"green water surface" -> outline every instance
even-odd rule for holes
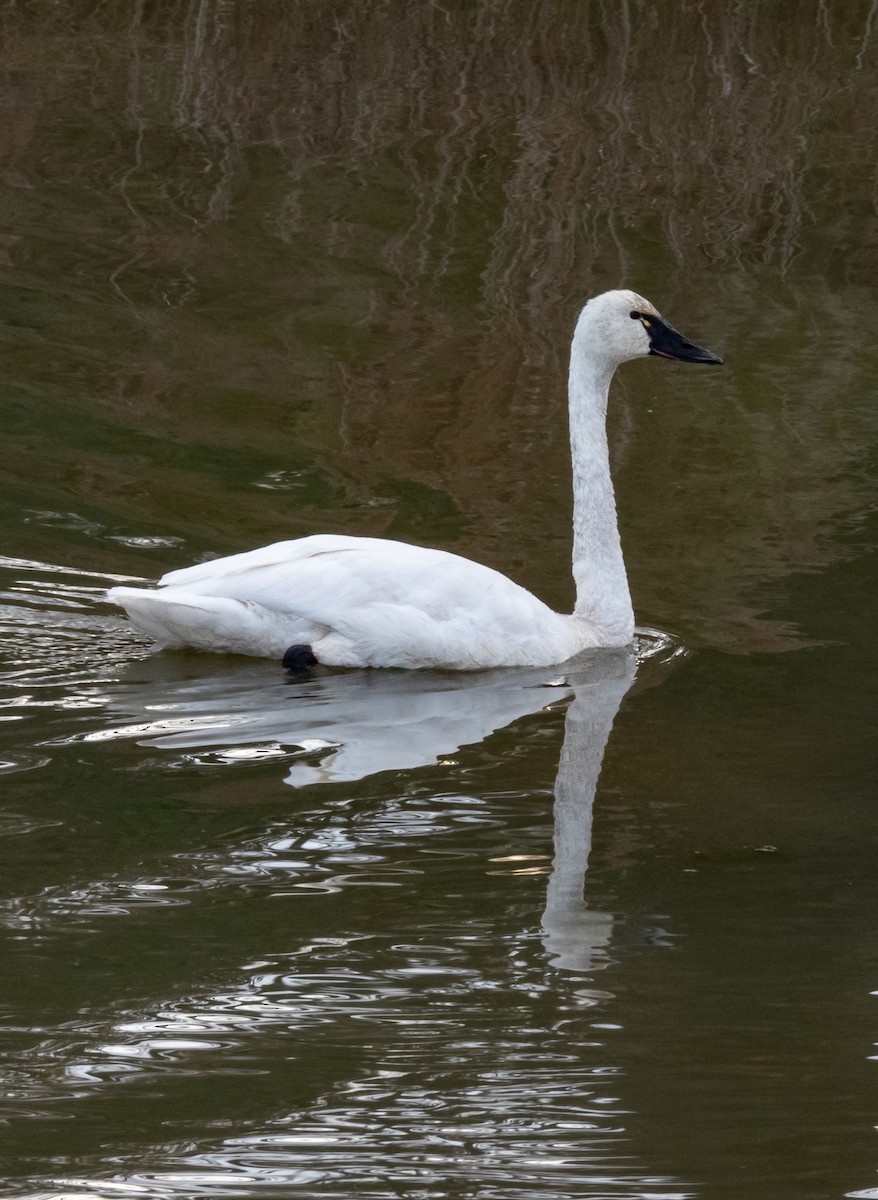
[[[878,1196],[875,1067],[878,919],[874,597],[878,458],[878,14],[868,0],[780,6],[485,0],[464,4],[57,0],[0,5],[0,927],[0,1152],[5,1195],[47,1200],[77,1197],[314,1197],[381,1200],[810,1200]],[[724,354],[722,371],[650,361],[626,365],[613,388],[609,429],[622,537],[640,626],[639,661],[612,654],[565,669],[455,674],[327,671],[288,679],[276,663],[184,653],[156,654],[101,597],[109,584],[312,531],[388,536],[450,549],[500,568],[562,610],[572,604],[565,364],[575,314],[588,295],[624,284],[645,293],[687,336]]]

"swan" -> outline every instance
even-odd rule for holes
[[[584,649],[624,647],[633,641],[634,617],[619,536],[606,435],[606,412],[610,380],[621,362],[648,356],[698,363],[723,363],[719,356],[688,341],[639,294],[622,288],[590,298],[579,315],[572,341],[569,371],[569,412],[574,491],[573,560],[576,600],[572,615],[558,614],[532,594],[497,571],[452,553],[377,538],[333,535],[305,536],[166,573],[155,590],[120,586],[109,590],[107,599],[125,609],[134,625],[154,639],[157,648],[183,648],[280,658],[287,668],[302,668],[317,662],[331,666],[468,670],[512,666],[543,666],[562,663]]]

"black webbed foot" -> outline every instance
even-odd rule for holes
[[[282,668],[293,671],[303,671],[317,664],[318,660],[313,653],[310,645],[304,644],[294,644],[285,651],[282,661]]]

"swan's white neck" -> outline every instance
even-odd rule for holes
[[[621,547],[610,467],[606,428],[607,401],[610,383],[616,364],[590,352],[585,332],[581,327],[576,330],[572,347],[569,380],[570,429],[573,471],[574,506],[573,527],[573,571],[576,587],[575,617],[585,621],[593,628],[599,645],[627,645],[633,638],[634,616]]]

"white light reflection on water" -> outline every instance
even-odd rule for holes
[[[582,1024],[555,1037],[548,1030],[539,1047],[512,1032],[498,1046],[471,1036],[480,1012],[469,993],[461,993],[462,1019],[403,1016],[407,993],[361,997],[337,994],[336,1004],[355,1024],[353,1036],[371,1046],[367,1058],[379,1063],[336,1081],[311,1104],[280,1113],[261,1127],[221,1139],[216,1145],[167,1157],[167,1170],[125,1173],[124,1182],[144,1195],[221,1196],[300,1186],[306,1178],[323,1195],[387,1196],[390,1183],[419,1187],[475,1185],[498,1189],[496,1195],[525,1196],[550,1182],[569,1189],[605,1185],[613,1195],[673,1197],[693,1194],[680,1190],[678,1181],[645,1175],[629,1151],[624,1101],[612,1090],[619,1081],[607,1047]],[[297,1023],[290,995],[284,1005],[262,1019]],[[59,1180],[59,1185],[100,1192],[103,1180]],[[295,1070],[296,1039],[285,1038],[283,1051]],[[332,1008],[332,996],[319,992],[313,999]],[[335,1042],[339,1028],[330,1021],[325,1029]],[[423,999],[423,1012],[429,1013],[432,996]],[[320,1029],[314,1026],[309,1037],[320,1039]],[[144,1053],[156,1053],[145,1041]],[[369,1023],[364,1031],[357,1016]]]

